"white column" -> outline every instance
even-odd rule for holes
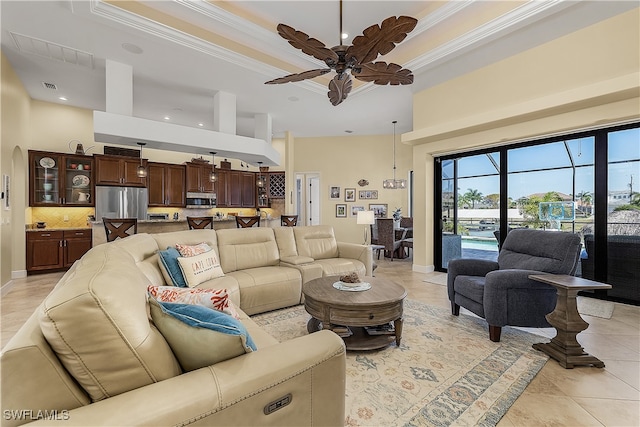
[[[106,112],[111,113],[132,116],[133,102],[133,79],[132,66],[107,59],[106,62]]]
[[[296,178],[294,160],[294,135],[289,131],[285,131],[285,157],[284,161],[285,169],[285,213],[293,213],[297,203],[297,195],[295,190],[296,186]]]
[[[255,121],[254,138],[264,140],[271,145],[272,139],[272,119],[270,114],[254,114]]]
[[[235,135],[236,133],[236,95],[230,93],[219,91],[214,96],[214,123],[213,127],[215,131]]]

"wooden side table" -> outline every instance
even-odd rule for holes
[[[557,302],[554,311],[546,315],[546,319],[557,331],[556,336],[548,343],[534,343],[533,348],[542,351],[559,362],[562,367],[570,369],[578,365],[591,365],[602,368],[606,365],[597,358],[586,353],[576,338],[577,334],[588,328],[588,323],[579,315],[576,299],[577,293],[582,290],[590,290],[611,289],[610,285],[568,275],[540,274],[528,276],[530,279],[549,284],[557,288]]]

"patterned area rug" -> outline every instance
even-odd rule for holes
[[[544,365],[549,357],[531,348],[533,343],[544,342],[545,338],[507,327],[503,328],[501,342],[496,344],[489,340],[487,326],[484,320],[465,315],[453,316],[445,309],[405,299],[403,336],[399,349],[395,344],[378,351],[347,352],[346,385],[346,426],[494,426]],[[281,342],[307,334],[306,327],[309,316],[301,305],[291,308],[254,316],[253,320]]]

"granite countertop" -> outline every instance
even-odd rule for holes
[[[61,231],[84,230],[89,230],[92,228],[89,226],[85,226],[81,227],[77,226],[73,227],[51,227],[37,228],[35,224],[26,224],[26,232],[37,232],[44,231],[48,232],[53,231]]]

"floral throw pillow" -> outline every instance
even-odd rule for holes
[[[217,310],[230,315],[236,319],[240,319],[235,307],[229,298],[227,289],[210,289],[188,288],[181,288],[173,286],[160,286],[148,285],[148,291],[149,295],[161,302],[198,305]]]
[[[207,252],[211,250],[211,247],[207,243],[204,242],[194,245],[176,244],[176,248],[180,254],[181,257],[190,257],[202,254]]]

